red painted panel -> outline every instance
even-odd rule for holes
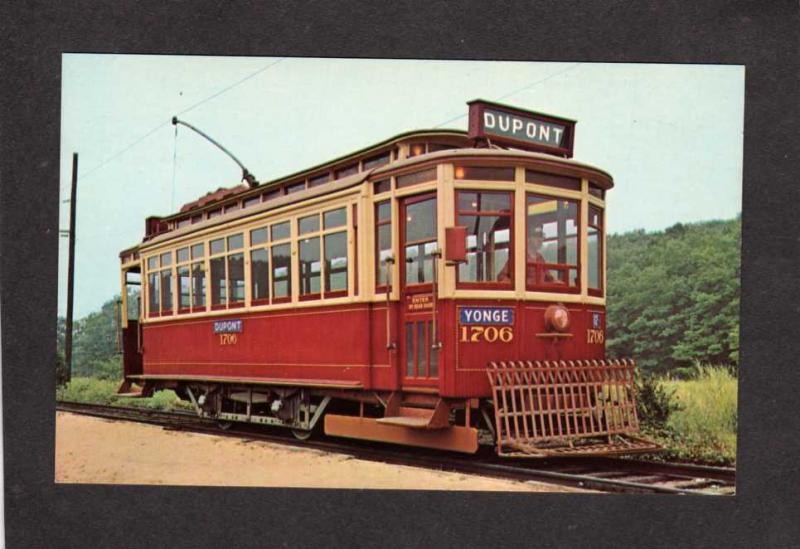
[[[401,386],[398,368],[398,349],[386,349],[386,303],[346,305],[270,312],[233,313],[200,319],[185,319],[145,325],[143,329],[144,374],[243,377],[341,381],[359,381],[366,390],[396,390]],[[439,366],[439,390],[444,397],[490,397],[489,385],[485,370],[489,362],[501,360],[557,360],[604,358],[604,343],[594,333],[590,344],[587,331],[592,329],[592,313],[599,313],[599,331],[605,338],[605,312],[602,306],[566,305],[570,315],[570,338],[549,338],[536,335],[545,332],[544,311],[550,302],[524,302],[488,300],[439,300],[437,314],[442,344]],[[461,341],[463,334],[458,315],[460,306],[512,307],[514,311],[513,337],[511,341],[493,340]],[[242,320],[242,331],[223,338],[213,330],[214,321],[220,319]],[[392,302],[390,323],[391,339],[401,346],[398,304]]]
[[[604,358],[604,344],[598,339],[598,343],[587,344],[587,331],[591,326],[591,312],[600,313],[600,329],[605,335],[605,313],[602,307],[579,305],[567,305],[570,316],[569,338],[542,337],[536,334],[545,334],[544,312],[549,302],[513,302],[490,300],[457,301],[439,302],[443,315],[447,371],[441,391],[444,396],[461,397],[487,397],[491,395],[485,369],[489,362],[508,360],[559,360]],[[459,322],[458,307],[466,306],[514,307],[513,340],[505,342],[498,336],[500,326],[488,333],[490,341],[482,334],[477,334],[468,327],[466,334]]]
[[[146,325],[144,329],[144,374],[181,373],[195,375],[273,377],[306,379],[357,380],[367,384],[370,359],[367,339],[369,316],[367,305],[347,306],[281,311],[266,313],[245,313]],[[222,334],[215,334],[213,329],[214,321],[221,319],[242,319],[242,333],[226,334],[224,342]]]

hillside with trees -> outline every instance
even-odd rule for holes
[[[739,326],[741,216],[731,220],[675,225],[661,232],[635,231],[608,237],[608,295],[607,348],[610,357],[634,357],[641,369],[654,373],[677,372],[697,364],[736,366],[738,362]]]

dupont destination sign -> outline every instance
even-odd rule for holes
[[[567,157],[572,157],[575,121],[567,119],[514,108],[481,100],[469,101],[469,134],[470,138],[488,139],[517,148],[549,153]]]

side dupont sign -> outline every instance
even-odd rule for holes
[[[469,138],[477,138],[490,139],[495,142],[522,149],[547,153],[569,158],[573,156],[575,121],[551,115],[524,110],[500,104],[478,99],[469,102]]]
[[[242,333],[243,321],[239,319],[236,320],[226,320],[214,321],[213,326],[213,334],[231,333]]]

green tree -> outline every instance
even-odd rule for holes
[[[84,376],[121,379],[122,373],[120,357],[118,353],[117,332],[117,304],[118,298],[116,297],[102,304],[101,310],[90,314],[74,323],[73,330],[73,376]]]
[[[608,351],[611,356],[635,358],[643,369],[662,372],[696,363],[735,364],[738,360],[740,241],[741,221],[739,216],[733,220],[674,225],[662,232],[647,233],[641,230],[619,235],[610,235],[608,239]]]

